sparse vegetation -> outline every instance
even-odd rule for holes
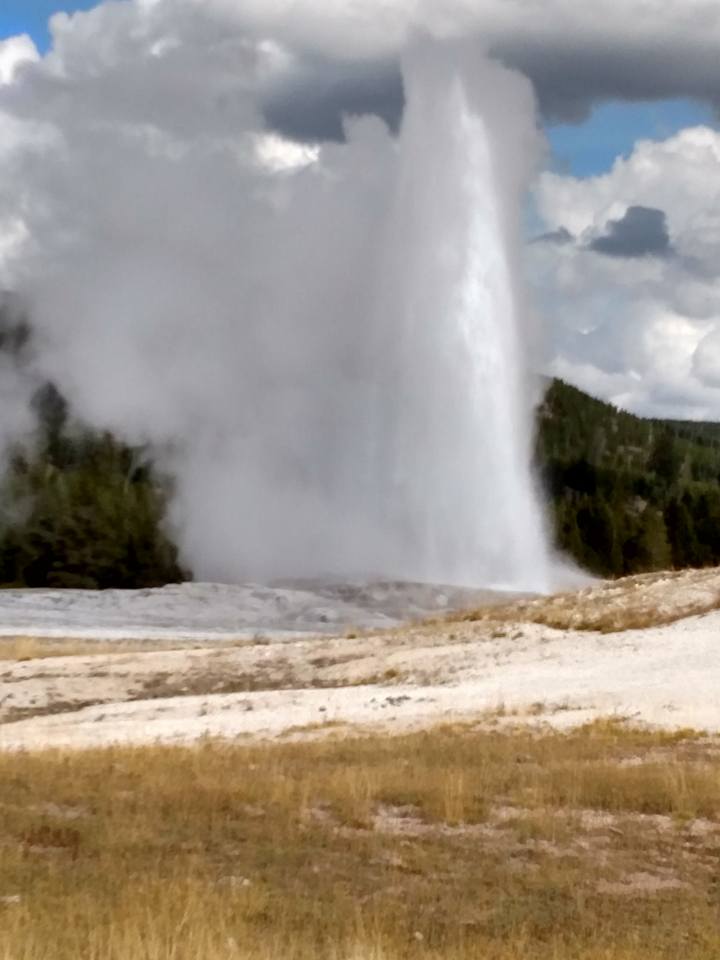
[[[720,742],[688,733],[667,734],[629,730],[612,723],[598,723],[568,735],[450,727],[398,738],[335,739],[331,728],[320,741],[248,746],[206,742],[195,748],[106,749],[102,751],[0,755],[0,957],[15,960],[187,960],[253,957],[263,960],[340,960],[420,958],[523,960],[712,960],[720,954]]]
[[[154,650],[170,650],[179,648],[178,643],[170,640],[164,642],[159,640],[149,641],[84,640],[75,638],[51,638],[27,636],[0,638],[0,661],[21,662],[36,660],[53,659],[59,657],[78,657],[146,652]]]
[[[705,571],[669,572],[659,574],[647,574],[599,584],[577,591],[502,605],[494,605],[448,615],[449,622],[487,622],[493,636],[502,636],[502,624],[537,623],[553,628],[606,633],[663,626],[691,616],[698,616],[720,609],[720,595],[717,569]]]

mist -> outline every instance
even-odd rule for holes
[[[280,46],[194,10],[191,26],[165,3],[143,21],[140,4],[108,4],[58,33],[55,51],[41,61],[29,56],[0,91],[0,129],[10,132],[0,150],[0,226],[8,241],[0,259],[0,281],[27,301],[35,333],[33,376],[54,381],[79,417],[132,443],[149,444],[159,465],[177,479],[172,521],[185,560],[200,579],[227,581],[289,577],[383,577],[534,589],[547,587],[547,558],[541,512],[530,472],[531,392],[525,352],[530,334],[518,258],[522,202],[540,150],[530,83],[453,40],[407,39],[401,67],[407,107],[397,136],[378,117],[346,117],[344,143],[292,144],[268,129],[261,104]],[[16,421],[21,431],[25,399],[18,390]],[[88,28],[101,19],[103,43]]]

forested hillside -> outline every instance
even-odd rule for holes
[[[572,555],[585,568],[604,575],[619,575],[663,568],[720,564],[720,424],[642,419],[621,411],[559,381],[552,381],[539,411],[537,458],[543,483],[551,502],[557,545]]]
[[[185,576],[178,563],[177,550],[165,530],[165,515],[170,489],[169,483],[160,479],[143,450],[127,446],[109,434],[96,432],[73,420],[65,400],[52,383],[34,383],[32,372],[32,334],[24,318],[7,300],[0,310],[0,371],[15,376],[30,393],[35,432],[6,453],[6,466],[0,477],[0,586],[119,588],[154,586],[182,580]]]

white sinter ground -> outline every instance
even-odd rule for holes
[[[607,715],[669,727],[720,731],[720,611],[688,617],[666,626],[611,633],[556,629],[522,622],[458,622],[402,627],[365,636],[284,636],[281,643],[261,636],[222,646],[64,657],[3,664],[0,673],[0,748],[85,747],[114,743],[191,742],[203,736],[278,737],[305,727],[313,735],[329,722],[355,728],[378,726],[390,732],[457,720],[489,718],[504,711],[508,722],[548,722],[561,728]],[[631,581],[626,589],[605,588],[603,603],[636,603],[638,596],[663,596],[663,607],[713,603],[720,587],[720,571],[683,575],[677,580],[656,579],[649,588]],[[378,590],[333,586],[332,591],[351,594],[358,609],[368,602],[377,616]],[[57,607],[67,637],[72,601]],[[396,585],[387,589],[397,604],[402,589]],[[99,606],[112,599],[117,617],[117,598],[99,596]],[[162,603],[176,592],[158,591]],[[118,635],[131,633],[115,625]]]
[[[484,590],[394,582],[344,582],[297,580],[265,585],[251,583],[238,585],[203,583],[187,583],[155,589],[90,591],[84,590],[0,590],[0,637],[31,635],[36,637],[111,640],[164,640],[208,643],[245,638],[259,633],[276,637],[335,632],[355,628],[387,628],[434,614],[476,605],[498,595]]]

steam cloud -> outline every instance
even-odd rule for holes
[[[27,297],[38,336],[34,373],[54,380],[84,419],[134,442],[147,442],[178,479],[174,517],[184,554],[201,578],[224,580],[300,575],[387,576],[542,588],[547,574],[542,525],[529,474],[529,410],[522,342],[523,302],[512,251],[519,249],[520,202],[537,152],[533,101],[528,82],[447,41],[408,41],[403,68],[408,106],[399,139],[376,116],[345,119],[345,143],[291,144],[267,129],[262,107],[278,73],[291,57],[280,20],[272,40],[249,21],[230,29],[221,5],[138,0],[55,21],[55,51],[42,60],[15,46],[0,92],[0,281]]]

